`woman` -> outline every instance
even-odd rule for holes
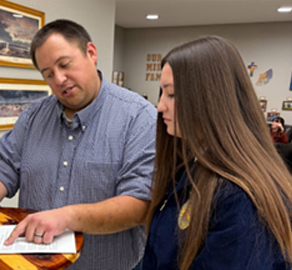
[[[278,116],[272,120],[271,129],[270,127],[270,132],[273,142],[287,143],[288,141],[286,133],[284,128],[285,124],[285,122],[283,118]]]
[[[161,94],[158,106],[159,117],[157,125],[156,158],[153,186],[153,197],[148,216],[148,237],[143,266],[143,270],[168,269],[224,270],[229,269],[271,270],[289,269],[292,259],[291,211],[292,197],[291,185],[292,179],[283,162],[277,153],[272,142],[259,104],[244,64],[236,48],[229,42],[219,37],[206,37],[175,48],[162,60],[161,87]]]

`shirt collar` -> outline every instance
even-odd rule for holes
[[[97,70],[99,76],[101,80],[101,84],[100,89],[98,95],[92,103],[85,107],[85,108],[74,114],[72,121],[72,124],[71,124],[74,128],[80,125],[84,126],[88,126],[92,118],[99,110],[104,102],[104,101],[106,97],[106,92],[109,87],[109,84],[105,79],[101,71]],[[65,120],[66,118],[64,112],[64,106],[58,101],[60,117]],[[68,120],[66,120],[67,122],[68,124]]]

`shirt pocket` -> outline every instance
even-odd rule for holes
[[[119,167],[120,169],[120,164],[109,164],[103,163],[85,162],[84,180],[89,184],[83,185],[83,194],[85,194],[85,203],[89,203],[97,201],[100,201],[116,196],[116,186]]]

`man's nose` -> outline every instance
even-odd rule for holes
[[[62,72],[55,72],[55,74],[54,78],[55,82],[57,85],[61,85],[65,82],[67,78],[65,74]]]

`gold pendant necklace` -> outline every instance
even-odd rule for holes
[[[180,211],[178,219],[178,225],[181,230],[185,230],[189,226],[190,222],[191,206],[190,208],[189,201],[191,200],[189,200],[185,203],[184,203]]]

